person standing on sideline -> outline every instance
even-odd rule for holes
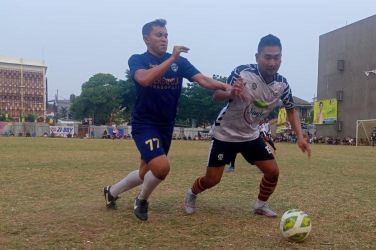
[[[236,153],[232,159],[231,159],[228,167],[226,171],[228,173],[234,172],[235,170],[235,163],[237,154],[236,156]]]
[[[376,142],[376,128],[375,126],[371,134],[372,146],[374,146]]]
[[[260,183],[258,197],[254,206],[254,214],[276,218],[277,214],[265,204],[276,187],[279,175],[279,169],[272,152],[260,136],[258,126],[260,122],[282,102],[287,111],[287,116],[297,136],[297,143],[302,152],[306,152],[310,159],[311,151],[310,146],[303,136],[298,113],[295,108],[291,90],[285,78],[277,73],[281,63],[282,47],[279,38],[273,35],[268,35],[260,39],[256,56],[257,64],[239,65],[231,74],[228,79],[229,84],[243,86],[243,92],[236,97],[230,92],[218,90],[214,93],[214,99],[220,101],[228,101],[226,107],[220,112],[213,129],[213,139],[209,151],[208,165],[205,175],[196,179],[185,195],[184,205],[186,213],[191,214],[195,212],[196,199],[198,194],[218,184],[223,174],[225,165],[229,163],[237,153],[241,153],[247,162],[257,166],[264,173]]]
[[[273,139],[271,133],[270,125],[268,119],[265,120],[265,121],[261,123],[259,127],[260,131],[260,135],[265,141],[266,142],[273,148],[275,154],[277,150],[273,141]]]
[[[148,199],[153,191],[167,176],[170,170],[170,165],[167,155],[170,149],[178,102],[181,92],[183,78],[197,82],[203,87],[208,89],[234,92],[234,88],[206,76],[201,73],[185,58],[179,55],[190,50],[184,46],[174,46],[172,54],[167,53],[168,37],[165,19],[157,19],[144,25],[142,29],[143,38],[147,48],[146,53],[132,55],[128,61],[130,72],[130,76],[135,83],[137,96],[132,118],[132,135],[141,156],[140,168],[129,173],[125,178],[110,186],[106,186],[103,190],[107,207],[116,209],[116,201],[121,193],[142,184],[141,190],[134,202],[134,213],[137,218],[144,221],[148,219]]]

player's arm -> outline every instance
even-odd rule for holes
[[[184,46],[174,46],[173,52],[171,56],[166,60],[162,63],[156,66],[149,69],[140,69],[135,72],[134,79],[141,85],[145,87],[149,86],[156,80],[162,77],[164,74],[169,68],[178,58],[182,52],[187,53],[190,49]]]
[[[286,110],[287,114],[287,117],[291,125],[291,126],[295,133],[297,137],[297,142],[299,147],[302,151],[303,152],[307,152],[308,158],[312,157],[311,156],[311,150],[310,146],[304,137],[301,129],[301,125],[298,112],[295,108],[291,108]]]
[[[213,99],[216,101],[227,101],[235,97],[236,96],[240,96],[238,97],[242,98],[242,94],[244,90],[244,84],[241,78],[240,78],[236,80],[232,86],[232,88],[225,91],[226,90],[218,90],[214,92]],[[229,86],[231,85],[227,84],[225,85],[229,85]]]
[[[192,77],[192,80],[196,82],[201,86],[207,89],[227,91],[232,89],[233,88],[229,85],[206,76],[201,73],[198,73]]]

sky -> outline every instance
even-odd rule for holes
[[[70,94],[80,95],[82,84],[97,73],[109,73],[120,79],[125,79],[125,72],[128,68],[128,59],[131,55],[145,52],[146,48],[141,35],[142,25],[157,18],[166,18],[169,37],[169,53],[175,44],[190,47],[189,53],[182,55],[204,74],[209,76],[215,75],[228,76],[235,67],[244,64],[255,63],[255,55],[259,39],[268,34],[274,34],[280,38],[283,46],[281,67],[279,73],[286,77],[292,89],[293,95],[311,102],[316,93],[318,69],[319,36],[352,23],[376,14],[376,5],[373,0],[348,1],[344,0],[275,0],[264,1],[244,0],[163,0],[157,1],[144,0],[0,0],[0,23],[1,27],[0,46],[0,55],[4,56],[37,60],[44,60],[48,68],[47,71],[49,100],[53,99],[58,90],[59,99],[69,99]]]

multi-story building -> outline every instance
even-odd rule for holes
[[[337,99],[337,119],[335,123],[318,125],[316,126],[318,135],[344,138],[348,136],[355,137],[356,133],[356,120],[376,119],[376,15],[372,16],[330,32],[320,36],[319,41],[319,56],[318,73],[317,100],[333,99]]]
[[[7,116],[19,121],[24,117],[31,114],[35,114],[36,116],[45,118],[46,108],[46,73],[47,67],[43,61],[31,60],[20,58],[15,58],[0,56],[0,113],[7,114]]]

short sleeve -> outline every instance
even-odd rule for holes
[[[289,85],[285,79],[283,80],[286,82],[286,86],[283,93],[281,97],[281,99],[283,103],[283,105],[286,109],[287,110],[295,108],[295,104],[293,98],[291,89]]]
[[[178,61],[180,69],[179,70],[181,76],[189,80],[189,81],[193,81],[192,78],[195,75],[200,73],[200,71],[193,66],[186,58],[182,57],[180,57],[179,62]]]
[[[129,58],[128,62],[130,73],[131,78],[133,79],[136,71],[140,69],[147,69],[145,64],[142,61],[141,55],[133,55]]]

